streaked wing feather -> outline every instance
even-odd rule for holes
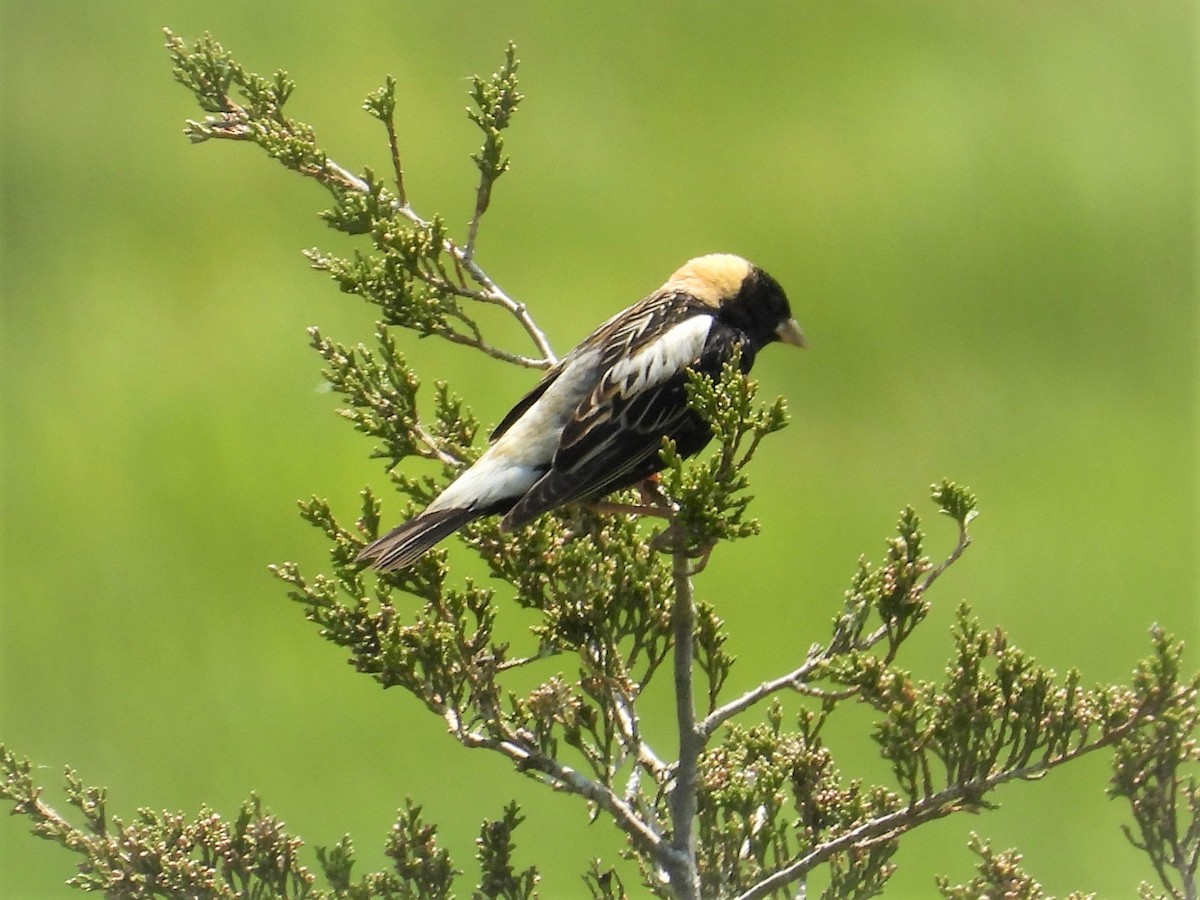
[[[566,450],[560,450],[550,471],[532,487],[510,512],[506,522],[509,527],[517,526],[550,509],[578,500],[595,498],[638,482],[659,469],[658,456],[663,436],[687,429],[705,428],[686,404],[685,376],[681,373],[675,385],[663,385],[617,406],[612,417],[592,427]]]
[[[663,436],[672,432],[675,426],[685,419],[689,411],[686,404],[686,375],[682,371],[664,383],[630,398],[616,396],[609,399],[603,416],[587,420],[577,419],[568,424],[553,463],[553,469],[565,474],[584,469],[592,469],[618,465],[623,454],[638,455],[644,443],[658,448]]]
[[[564,503],[599,496],[640,480],[658,469],[657,458],[663,436],[683,431],[704,432],[706,428],[686,405],[686,369],[699,359],[713,321],[708,309],[701,310],[685,295],[656,293],[608,324],[594,336],[603,339],[601,375],[594,390],[582,400],[572,420],[565,426],[551,470],[516,504],[507,521],[510,528]],[[664,339],[679,341],[677,347],[662,343]]]
[[[697,303],[684,294],[656,292],[633,306],[607,320],[569,354],[552,367],[526,395],[514,405],[490,434],[490,440],[496,441],[538,400],[574,359],[598,345],[602,348],[598,367],[604,374],[600,380],[601,386],[608,372],[623,359],[627,359],[663,333],[665,329],[685,318],[689,309]]]

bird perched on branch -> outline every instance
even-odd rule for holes
[[[806,341],[780,285],[764,271],[734,254],[711,254],[688,261],[660,288],[602,324],[544,375],[540,382],[511,409],[491,435],[491,446],[422,512],[365,547],[357,557],[382,570],[406,568],[437,543],[473,519],[490,514],[504,514],[502,528],[513,530],[543,513],[573,501],[592,500],[640,482],[663,468],[660,452],[663,437],[672,438],[681,457],[693,456],[711,440],[711,428],[687,405],[687,368],[715,378],[740,345],[741,370],[748,373],[760,348],[777,340],[801,348]]]

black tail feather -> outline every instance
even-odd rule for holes
[[[369,561],[376,568],[382,571],[398,569],[409,566],[439,542],[481,514],[480,511],[465,509],[441,509],[425,512],[393,529],[364,548],[357,556],[358,561]]]

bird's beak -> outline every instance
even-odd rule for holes
[[[807,340],[801,328],[794,318],[790,318],[777,327],[776,333],[780,341],[798,348],[803,348],[807,346]]]

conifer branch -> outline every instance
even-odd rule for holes
[[[187,120],[185,133],[194,144],[216,139],[254,142],[287,167],[318,182],[332,194],[339,208],[327,217],[332,225],[348,231],[369,229],[362,216],[373,208],[387,217],[399,217],[414,225],[418,234],[433,235],[437,251],[448,253],[461,280],[464,272],[477,287],[469,288],[462,282],[455,291],[449,278],[436,278],[416,265],[413,274],[426,279],[438,290],[504,308],[521,326],[540,354],[536,358],[508,353],[483,342],[478,336],[466,337],[448,328],[435,332],[480,349],[497,359],[532,368],[548,368],[557,361],[544,332],[536,324],[525,305],[508,296],[473,258],[479,221],[490,200],[491,186],[509,166],[500,136],[522,96],[516,90],[515,46],[509,45],[504,68],[490,81],[476,79],[472,95],[482,107],[470,116],[485,133],[484,149],[475,157],[482,174],[467,246],[461,246],[444,232],[436,219],[427,219],[416,213],[406,194],[394,121],[395,81],[391,78],[365,101],[364,108],[385,125],[398,194],[391,197],[368,176],[359,176],[331,159],[317,146],[313,129],[284,115],[283,107],[296,86],[283,71],[268,79],[247,71],[211,36],[205,35],[192,48],[165,28],[166,44],[173,58],[175,79],[193,92],[208,115],[202,120]],[[386,224],[375,223],[383,240],[391,241]],[[235,101],[229,91],[235,87],[243,93],[244,102]]]
[[[736,896],[736,900],[760,900],[804,877],[807,873],[837,854],[851,849],[860,850],[889,841],[923,824],[963,810],[978,810],[984,796],[1003,784],[1020,780],[1035,780],[1049,771],[1089,753],[1116,743],[1142,720],[1140,715],[1053,759],[1044,759],[1029,765],[954,784],[890,813],[876,817],[816,847]]]

